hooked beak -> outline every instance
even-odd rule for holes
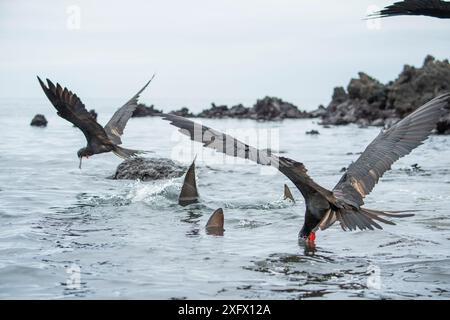
[[[82,157],[78,158],[80,159],[79,166],[80,171],[82,167]]]

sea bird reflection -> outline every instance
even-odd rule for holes
[[[137,106],[139,96],[147,87],[154,77],[154,75],[138,93],[137,93],[124,105],[117,110],[104,128],[97,122],[87,110],[85,106],[77,95],[65,88],[63,89],[57,82],[56,87],[48,78],[47,81],[48,88],[41,79],[37,77],[42,88],[47,97],[56,109],[59,116],[69,121],[81,130],[85,136],[87,141],[87,146],[79,150],[77,154],[80,161],[78,166],[81,170],[82,158],[111,151],[116,155],[124,159],[136,156],[141,153],[145,153],[145,151],[127,149],[119,146],[122,142],[120,138],[127,123]]]
[[[305,199],[306,210],[304,223],[298,236],[313,242],[318,229],[325,230],[338,220],[343,230],[367,230],[382,229],[379,223],[395,225],[385,217],[407,217],[413,214],[399,214],[401,211],[383,211],[368,209],[363,207],[365,196],[369,194],[383,174],[391,168],[392,164],[400,158],[408,154],[422,143],[429,136],[448,103],[450,92],[439,96],[422,106],[390,128],[382,131],[367,147],[357,160],[351,164],[336,186],[331,191],[317,184],[308,174],[307,170],[303,164],[294,160],[262,151],[246,144],[230,136],[187,119],[179,116],[164,114],[163,118],[178,128],[180,132],[201,143],[205,146],[234,157],[239,157],[251,160],[259,164],[273,166],[290,179],[297,187]]]

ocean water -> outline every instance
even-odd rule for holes
[[[37,100],[0,100],[0,127],[2,131],[0,149],[0,298],[39,299],[118,298],[169,299],[413,299],[450,299],[450,136],[433,136],[411,154],[397,162],[365,200],[368,208],[398,210],[413,209],[420,210],[414,217],[396,220],[397,225],[374,231],[343,232],[338,225],[317,234],[316,247],[311,248],[298,241],[297,234],[303,222],[304,203],[300,194],[285,177],[255,164],[234,160],[191,143],[166,122],[158,118],[131,119],[123,137],[124,146],[152,151],[148,156],[170,158],[188,165],[197,153],[197,177],[201,203],[183,208],[176,204],[183,178],[150,182],[109,180],[121,160],[110,154],[98,155],[84,161],[82,170],[78,169],[77,150],[85,145],[84,135],[56,114],[44,97]],[[290,120],[268,123],[245,120],[202,120],[215,129],[226,130],[241,137],[257,134],[262,144],[305,164],[313,178],[325,187],[332,188],[342,175],[341,169],[349,165],[378,133],[378,128],[361,129],[354,126],[322,128],[313,120]],[[206,235],[204,226],[211,213],[220,206],[224,209],[226,230],[223,237]],[[93,105],[99,114],[99,121],[104,124],[121,102],[99,100]],[[30,128],[29,123],[35,113],[44,113],[49,121],[48,128]],[[296,199],[295,204],[282,199],[283,184],[287,182]],[[319,136],[305,135],[311,129],[320,130]],[[272,137],[272,144],[267,144],[266,133]],[[418,164],[422,170],[411,170],[413,164]]]

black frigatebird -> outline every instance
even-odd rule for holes
[[[86,137],[87,142],[87,146],[80,149],[77,153],[79,160],[80,158],[79,167],[81,170],[82,158],[111,151],[118,156],[124,159],[136,156],[141,153],[145,153],[145,151],[127,149],[119,146],[122,142],[120,138],[127,123],[137,106],[139,96],[146,88],[153,79],[154,75],[145,85],[142,89],[137,92],[130,100],[116,111],[104,128],[97,122],[87,110],[85,106],[77,95],[65,88],[63,89],[57,82],[56,87],[48,78],[47,81],[48,88],[41,79],[37,77],[42,88],[47,97],[56,109],[59,116],[67,120],[80,129]]]
[[[386,7],[380,11],[372,14],[367,17],[370,18],[380,18],[396,16],[407,15],[419,15],[428,16],[445,19],[446,18],[450,18],[450,2],[446,1],[436,0],[405,0],[403,1],[398,1],[393,4]]]
[[[450,92],[437,97],[419,108],[396,124],[381,132],[368,146],[356,161],[350,165],[336,186],[331,191],[317,184],[307,173],[306,167],[301,163],[291,159],[274,155],[267,151],[260,150],[246,144],[230,136],[182,117],[167,114],[163,114],[163,119],[170,121],[172,125],[178,127],[180,132],[188,136],[195,141],[201,142],[204,146],[232,156],[251,160],[262,165],[269,165],[275,167],[295,184],[305,199],[306,210],[304,224],[298,236],[310,240],[315,240],[315,232],[319,229],[324,230],[339,221],[343,230],[367,230],[382,229],[378,222],[394,225],[392,221],[384,219],[388,217],[410,217],[412,210],[406,211],[383,211],[368,209],[363,207],[365,196],[369,194],[383,174],[390,169],[393,163],[423,143],[434,129],[439,118],[443,113],[450,97]]]

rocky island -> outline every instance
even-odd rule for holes
[[[169,113],[185,117],[251,119],[265,121],[276,121],[288,119],[320,118],[320,122],[323,126],[356,124],[361,127],[374,126],[380,126],[389,127],[428,101],[440,94],[450,91],[450,65],[448,60],[439,61],[429,54],[425,59],[423,65],[418,68],[406,64],[396,80],[384,84],[364,72],[359,72],[358,77],[350,80],[346,88],[340,87],[334,88],[331,100],[327,107],[320,106],[314,111],[303,111],[293,104],[276,97],[265,97],[256,101],[252,107],[247,107],[241,104],[232,106],[211,104],[211,107],[195,114],[185,107]],[[140,103],[133,115],[134,117],[153,116],[160,115],[163,111],[156,109],[153,105],[149,106]],[[442,117],[437,125],[436,132],[440,134],[450,134],[450,111]]]
[[[450,65],[448,60],[440,61],[431,56],[427,56],[421,68],[405,65],[397,79],[386,84],[381,83],[367,74],[360,72],[358,78],[352,79],[345,90],[343,87],[336,87],[333,93],[332,100],[321,117],[323,125],[342,125],[355,123],[363,127],[370,125],[389,127],[428,101],[440,94],[450,91]],[[443,116],[437,125],[437,133],[443,134],[450,133],[450,114]]]

